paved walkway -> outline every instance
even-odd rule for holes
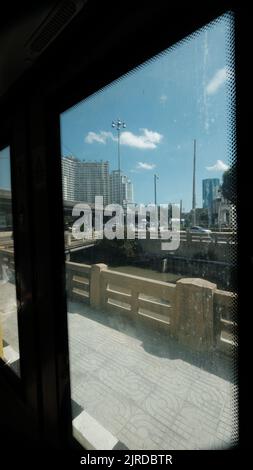
[[[83,409],[109,432],[130,449],[168,450],[179,449],[213,449],[226,448],[230,446],[236,430],[236,422],[235,403],[233,399],[236,387],[233,383],[233,362],[213,354],[192,354],[183,349],[166,334],[149,328],[141,323],[137,324],[126,319],[123,315],[94,310],[82,303],[70,302],[68,308],[72,400],[76,403],[73,413]],[[0,313],[4,331],[4,341],[18,354],[18,346],[15,295],[14,285],[8,283],[0,285]]]
[[[2,326],[3,330],[4,340],[14,348],[14,350],[18,352],[19,349],[18,340],[17,310],[16,297],[15,287],[14,284],[7,282],[3,279],[0,279],[0,319]]]
[[[183,350],[164,333],[151,330],[141,324],[135,325],[122,316],[94,310],[85,304],[77,303],[69,303],[69,314],[70,357],[72,398],[94,418],[130,449],[171,449],[216,449],[230,446],[236,430],[235,413],[233,399],[235,388],[231,380],[233,376],[233,364],[214,355],[192,354]]]

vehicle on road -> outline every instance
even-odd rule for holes
[[[206,234],[210,234],[212,233],[210,229],[207,229],[200,226],[194,226],[190,228],[189,231],[191,233],[202,234],[200,233]]]

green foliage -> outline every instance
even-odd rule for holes
[[[208,209],[204,208],[196,208],[196,225],[198,225],[204,227],[208,227],[208,221],[209,223],[208,216]]]
[[[138,240],[117,239],[111,240],[104,238],[98,242],[96,246],[96,253],[99,254],[104,261],[111,264],[126,264],[136,259],[139,255],[141,251],[140,244],[139,246]]]
[[[221,188],[223,197],[229,201],[233,204],[236,204],[237,197],[236,172],[236,168],[234,163],[223,175],[223,181],[222,186]]]

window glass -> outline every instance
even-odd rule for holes
[[[10,170],[10,148],[6,147],[0,151],[0,357],[19,375],[19,348],[18,337],[16,293],[15,280],[14,251],[13,238],[12,205],[11,181]]]
[[[236,394],[234,359],[236,352],[236,286],[235,282],[236,220],[234,186],[235,160],[229,149],[233,148],[233,103],[234,69],[230,41],[233,35],[233,16],[227,14],[67,111],[61,114],[62,176],[65,229],[65,242],[72,402],[73,406],[73,434],[86,448],[109,449],[215,449],[232,447],[237,435]]]

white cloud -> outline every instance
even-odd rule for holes
[[[149,129],[140,129],[141,133],[140,135],[136,135],[131,132],[126,131],[121,133],[121,144],[124,145],[141,149],[155,149],[162,139],[163,136],[157,132],[148,130]]]
[[[139,169],[150,170],[154,169],[156,166],[156,165],[151,163],[151,164],[143,162],[138,162],[137,168]]]
[[[217,71],[209,82],[206,87],[206,91],[208,95],[212,95],[215,94],[226,81],[227,80],[229,75],[228,72],[227,67],[223,67]]]
[[[140,149],[155,149],[161,141],[163,136],[157,132],[146,129],[140,129],[141,133],[137,135],[129,131],[125,131],[121,132],[120,141],[122,146],[123,145]],[[85,138],[85,142],[91,144],[95,142],[105,144],[109,138],[110,139],[117,142],[117,137],[112,134],[111,132],[101,131],[97,133],[90,131]]]
[[[162,94],[159,99],[161,103],[165,103],[166,102],[168,98],[167,99],[167,95],[163,94]]]
[[[111,138],[113,140],[115,140],[112,133],[111,132],[101,131],[98,133],[97,133],[90,131],[85,138],[85,142],[91,144],[94,142],[102,143],[105,144],[108,139],[109,138]]]
[[[230,167],[222,161],[221,160],[217,160],[215,164],[212,166],[207,167],[205,168],[209,171],[217,171],[221,172],[225,171]]]

